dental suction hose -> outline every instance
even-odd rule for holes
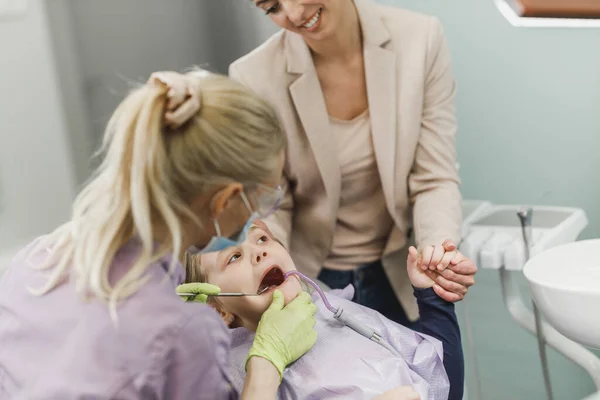
[[[544,382],[548,400],[552,400],[553,398],[550,376],[547,357],[546,346],[542,324],[542,318],[539,310],[533,301],[533,309],[538,347],[542,368]],[[532,218],[533,210],[531,207],[526,209],[522,208],[517,212],[521,225],[525,251],[525,257],[526,261],[529,261],[531,256],[530,252],[533,240],[532,227]]]
[[[339,311],[330,304],[326,296],[321,288],[316,283],[306,276],[300,272],[293,270],[295,271],[290,271],[284,274],[284,278],[287,279],[291,275],[296,275],[307,283],[311,285],[318,293],[322,299],[324,304],[328,310],[335,314]]]
[[[398,352],[384,339],[373,329],[359,321],[341,308],[334,308],[329,302],[325,294],[319,285],[303,274],[298,271],[290,271],[284,274],[285,280],[291,275],[296,275],[314,288],[321,297],[326,308],[333,313],[334,318],[361,335],[376,343],[377,343],[389,350],[394,355],[399,356]]]
[[[377,333],[373,329],[362,323],[343,310],[344,309],[339,308],[337,312],[334,314],[334,318],[363,336],[379,344],[387,349],[395,355],[399,357],[399,355],[394,348]]]

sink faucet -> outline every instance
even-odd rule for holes
[[[539,351],[545,387],[548,400],[552,400],[553,398],[545,344],[546,344],[543,332],[542,319],[541,314],[534,302],[533,305],[533,310]],[[517,213],[521,224],[523,240],[524,242],[525,257],[526,261],[529,261],[531,254],[531,248],[533,244],[532,220],[533,214],[533,207],[521,207]]]
[[[533,207],[521,207],[517,213],[520,220],[525,249],[525,258],[527,262],[530,258],[530,254],[531,246],[533,245],[532,241],[533,241],[532,225]]]

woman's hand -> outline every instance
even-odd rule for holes
[[[285,367],[299,358],[312,348],[318,336],[314,328],[316,321],[314,316],[317,309],[308,293],[302,292],[285,307],[283,295],[279,290],[274,290],[273,295],[273,300],[271,305],[263,315],[259,323],[253,343],[248,356],[248,360],[255,356],[267,359],[274,365],[282,378]]]
[[[459,252],[457,252],[456,256],[445,270],[441,271],[432,271],[428,270],[424,271],[427,276],[434,281],[433,290],[442,298],[450,302],[457,302],[463,300],[468,291],[468,288],[474,285],[475,281],[474,276],[477,271],[477,267],[474,263]]]
[[[474,276],[477,271],[477,267],[473,262],[458,251],[455,243],[451,240],[447,240],[440,246],[427,246],[417,256],[416,260],[417,268],[411,266],[411,251],[409,248],[408,270],[411,281],[415,287],[422,288],[432,287],[436,294],[445,300],[451,302],[456,302],[462,300],[468,291],[468,288],[474,284]],[[413,278],[416,279],[417,285],[413,282]],[[424,275],[430,280],[427,280],[422,276]],[[414,250],[412,250],[414,260]]]
[[[195,296],[181,296],[184,301],[189,302],[193,302],[206,303],[209,296],[216,295],[220,293],[220,288],[214,285],[206,283],[197,283],[188,283],[177,286],[176,293],[180,295],[183,294],[195,294]]]
[[[419,394],[410,386],[401,386],[385,393],[375,398],[374,400],[421,400]]]
[[[247,364],[247,373],[241,397],[242,400],[276,400],[278,388],[280,383],[280,376],[279,372],[271,362],[261,357],[252,357]]]

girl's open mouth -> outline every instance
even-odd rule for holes
[[[277,266],[273,266],[266,272],[262,279],[258,289],[257,293],[265,293],[273,290],[284,283],[285,279],[283,271]]]

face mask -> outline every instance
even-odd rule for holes
[[[212,237],[208,244],[202,249],[192,246],[196,254],[216,252],[223,250],[227,248],[237,246],[244,242],[247,236],[247,234],[254,221],[259,217],[258,213],[252,213],[252,214],[243,227],[242,230],[231,237],[225,237],[221,236],[218,222],[215,221],[215,226],[217,235]]]
[[[187,251],[194,255],[205,253],[216,252],[232,247],[240,245],[246,238],[249,230],[255,220],[259,218],[264,218],[276,210],[279,206],[283,197],[283,193],[280,187],[275,189],[260,185],[262,190],[267,192],[269,196],[261,195],[262,199],[269,197],[268,201],[256,201],[259,205],[259,209],[264,209],[264,205],[271,203],[271,205],[267,207],[267,211],[261,212],[253,211],[249,201],[244,192],[241,192],[241,197],[251,215],[241,230],[237,233],[230,237],[225,237],[221,236],[221,231],[218,221],[214,220],[216,236],[213,236],[207,245],[201,249],[195,246],[191,246]]]

